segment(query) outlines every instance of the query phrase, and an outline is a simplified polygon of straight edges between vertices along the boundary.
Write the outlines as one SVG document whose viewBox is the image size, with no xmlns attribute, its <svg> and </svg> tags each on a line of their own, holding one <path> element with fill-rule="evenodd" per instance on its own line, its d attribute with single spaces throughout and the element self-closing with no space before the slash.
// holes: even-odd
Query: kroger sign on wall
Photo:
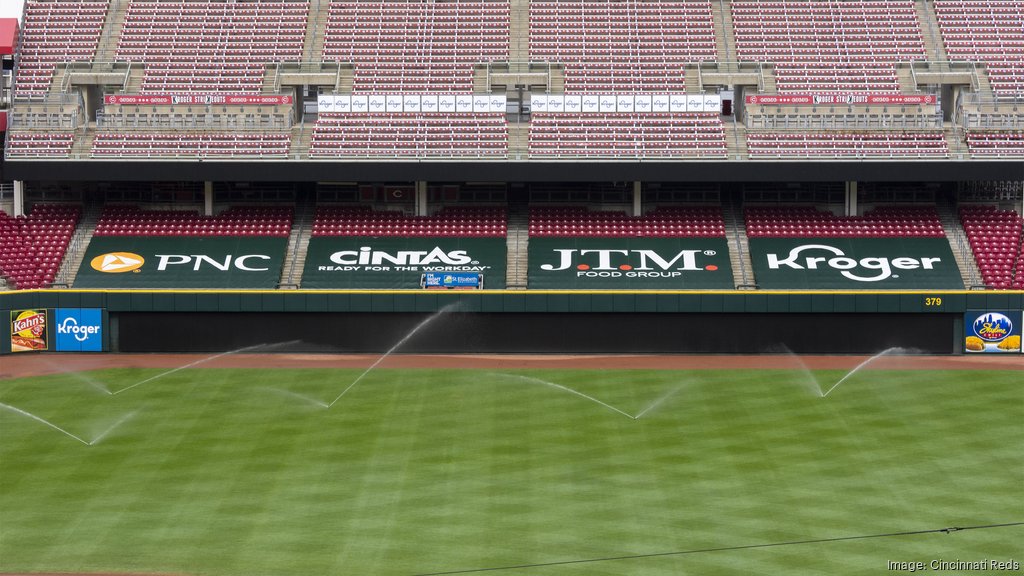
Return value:
<svg viewBox="0 0 1024 576">
<path fill-rule="evenodd" d="M 669 239 L 629 238 L 534 238 L 529 242 L 529 288 L 552 289 L 733 289 L 733 278 L 727 245 L 725 238 L 687 238 Z"/>
<path fill-rule="evenodd" d="M 53 314 L 53 330 L 56 351 L 93 352 L 103 352 L 103 322 L 102 309 L 59 308 Z"/>
<path fill-rule="evenodd" d="M 756 282 L 761 288 L 772 289 L 964 289 L 963 281 L 946 238 L 753 238 L 748 242 Z"/>
<path fill-rule="evenodd" d="M 302 280 L 302 288 L 379 289 L 419 289 L 422 275 L 428 273 L 473 273 L 483 275 L 486 288 L 500 289 L 506 286 L 506 262 L 507 246 L 505 238 L 462 238 L 444 237 L 422 238 L 336 237 L 315 237 L 310 240 Z"/>
<path fill-rule="evenodd" d="M 98 237 L 91 241 L 75 281 L 75 288 L 275 288 L 280 279 L 287 239 L 262 237 Z"/>
</svg>

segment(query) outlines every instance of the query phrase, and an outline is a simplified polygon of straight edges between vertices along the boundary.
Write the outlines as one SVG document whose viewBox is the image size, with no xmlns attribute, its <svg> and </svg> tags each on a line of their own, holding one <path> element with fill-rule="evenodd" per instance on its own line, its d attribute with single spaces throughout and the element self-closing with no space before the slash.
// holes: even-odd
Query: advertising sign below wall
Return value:
<svg viewBox="0 0 1024 576">
<path fill-rule="evenodd" d="M 1021 341 L 1022 323 L 1024 319 L 1020 313 L 1004 310 L 999 311 L 969 311 L 965 313 L 964 322 L 965 339 L 964 344 L 965 353 L 1018 353 L 1022 352 Z"/>
<path fill-rule="evenodd" d="M 12 310 L 10 319 L 11 351 L 17 352 L 45 351 L 49 349 L 49 318 L 47 309 L 32 309 L 30 310 Z"/>
<path fill-rule="evenodd" d="M 59 308 L 54 311 L 53 320 L 55 351 L 92 352 L 103 352 L 103 332 L 102 309 Z"/>
</svg>

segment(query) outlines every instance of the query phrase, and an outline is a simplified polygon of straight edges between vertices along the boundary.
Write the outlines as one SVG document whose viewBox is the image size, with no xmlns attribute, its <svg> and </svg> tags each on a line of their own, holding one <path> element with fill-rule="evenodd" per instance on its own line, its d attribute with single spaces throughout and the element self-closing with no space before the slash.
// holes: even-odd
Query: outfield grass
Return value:
<svg viewBox="0 0 1024 576">
<path fill-rule="evenodd" d="M 347 370 L 182 370 L 113 396 L 98 389 L 120 390 L 161 372 L 137 369 L 0 381 L 0 401 L 44 419 L 89 442 L 132 414 L 91 446 L 20 414 L 0 409 L 0 572 L 152 572 L 220 576 L 420 574 L 1024 521 L 1024 393 L 1019 372 L 860 372 L 823 399 L 811 375 L 800 371 L 531 371 L 498 372 L 375 369 L 329 409 L 323 408 L 361 373 Z M 1023 562 L 1024 527 L 996 528 L 508 569 L 495 575 L 885 574 L 887 560 L 1015 559 Z M 815 376 L 826 389 L 844 373 L 819 371 Z M 544 383 L 575 389 L 590 399 Z"/>
</svg>

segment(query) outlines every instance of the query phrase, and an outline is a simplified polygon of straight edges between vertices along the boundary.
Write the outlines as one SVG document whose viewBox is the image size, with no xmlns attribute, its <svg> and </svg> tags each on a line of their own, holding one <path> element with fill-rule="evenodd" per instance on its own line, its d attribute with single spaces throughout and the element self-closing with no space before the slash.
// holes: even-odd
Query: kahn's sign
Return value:
<svg viewBox="0 0 1024 576">
<path fill-rule="evenodd" d="M 531 238 L 529 250 L 530 271 L 528 284 L 532 288 L 628 289 L 734 288 L 727 246 L 724 238 L 692 239 L 590 238 Z"/>
<path fill-rule="evenodd" d="M 448 237 L 420 238 L 316 237 L 310 240 L 302 281 L 302 288 L 374 288 L 417 289 L 421 287 L 422 275 L 428 273 L 477 273 L 485 276 L 488 287 L 501 288 L 505 287 L 506 263 L 506 242 L 504 238 L 452 238 Z"/>
<path fill-rule="evenodd" d="M 963 283 L 947 240 L 943 238 L 752 238 L 749 243 L 756 283 L 762 288 L 849 289 L 883 289 L 938 288 L 963 289 Z"/>
<path fill-rule="evenodd" d="M 111 288 L 274 288 L 279 280 L 287 241 L 283 238 L 223 237 L 183 237 L 179 238 L 159 237 L 99 237 L 92 240 L 75 282 L 75 287 Z"/>
</svg>

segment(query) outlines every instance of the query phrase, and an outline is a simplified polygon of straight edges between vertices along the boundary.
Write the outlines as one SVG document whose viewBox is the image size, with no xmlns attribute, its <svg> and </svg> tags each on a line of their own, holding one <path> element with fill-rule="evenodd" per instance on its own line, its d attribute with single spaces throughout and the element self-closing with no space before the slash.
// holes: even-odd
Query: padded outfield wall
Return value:
<svg viewBox="0 0 1024 576">
<path fill-rule="evenodd" d="M 107 349 L 122 352 L 216 352 L 293 340 L 288 351 L 331 352 L 384 352 L 431 315 L 442 312 L 401 347 L 404 353 L 756 353 L 789 350 L 800 353 L 873 354 L 897 346 L 923 353 L 954 354 L 963 352 L 964 313 L 970 310 L 1005 310 L 1019 318 L 1024 305 L 1024 292 L 914 291 L 867 292 L 604 291 L 206 291 L 38 290 L 0 294 L 0 314 L 7 318 L 12 310 L 81 308 L 104 310 Z M 0 339 L 0 353 L 10 352 L 10 338 Z"/>
</svg>

